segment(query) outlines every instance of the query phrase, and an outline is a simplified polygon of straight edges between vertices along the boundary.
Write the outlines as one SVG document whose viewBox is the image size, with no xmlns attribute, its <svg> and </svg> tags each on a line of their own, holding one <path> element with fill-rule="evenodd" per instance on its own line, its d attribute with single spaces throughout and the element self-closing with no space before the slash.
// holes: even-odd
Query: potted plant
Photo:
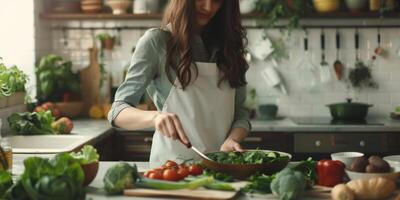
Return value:
<svg viewBox="0 0 400 200">
<path fill-rule="evenodd" d="M 72 72 L 72 62 L 64 60 L 62 57 L 55 55 L 51 54 L 46 56 L 42 57 L 36 69 L 37 81 L 37 98 L 39 103 L 48 102 L 55 102 L 55 106 L 60 112 L 61 116 L 65 116 L 73 118 L 79 115 L 82 108 L 83 104 L 81 100 L 80 89 L 80 79 L 79 72 Z"/>
<path fill-rule="evenodd" d="M 300 26 L 299 22 L 300 18 L 306 14 L 312 7 L 309 1 L 297 0 L 278 1 L 276 0 L 258 0 L 256 4 L 256 12 L 262 15 L 261 19 L 258 21 L 260 25 L 268 27 L 273 27 L 279 20 L 284 18 L 288 20 L 288 22 L 286 26 L 286 30 L 290 33 L 294 29 Z"/>
<path fill-rule="evenodd" d="M 101 48 L 109 50 L 112 50 L 114 46 L 115 42 L 115 36 L 111 36 L 110 34 L 106 33 L 102 33 L 98 35 L 97 34 L 97 38 L 100 40 L 101 44 Z"/>
<path fill-rule="evenodd" d="M 28 76 L 16 66 L 6 67 L 4 63 L 1 62 L 2 60 L 0 56 L 0 108 L 24 104 L 25 90 L 25 85 L 28 79 Z"/>
</svg>

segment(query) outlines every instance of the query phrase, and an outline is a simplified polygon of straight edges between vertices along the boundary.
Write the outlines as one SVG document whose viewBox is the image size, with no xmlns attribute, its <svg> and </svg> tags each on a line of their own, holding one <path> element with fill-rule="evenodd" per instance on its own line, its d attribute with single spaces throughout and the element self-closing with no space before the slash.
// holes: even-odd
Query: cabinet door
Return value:
<svg viewBox="0 0 400 200">
<path fill-rule="evenodd" d="M 287 152 L 292 152 L 292 146 L 293 142 L 292 137 L 290 134 L 286 133 L 278 133 L 256 132 L 251 132 L 244 140 L 241 144 L 244 148 L 249 149 L 255 149 L 259 148 L 260 149 L 271 150 Z"/>
<path fill-rule="evenodd" d="M 116 142 L 116 146 L 118 146 L 118 152 L 120 152 L 118 156 L 119 160 L 128 161 L 148 161 L 150 156 L 151 146 L 152 142 L 153 132 L 126 132 L 122 133 L 118 133 L 117 136 Z"/>
</svg>

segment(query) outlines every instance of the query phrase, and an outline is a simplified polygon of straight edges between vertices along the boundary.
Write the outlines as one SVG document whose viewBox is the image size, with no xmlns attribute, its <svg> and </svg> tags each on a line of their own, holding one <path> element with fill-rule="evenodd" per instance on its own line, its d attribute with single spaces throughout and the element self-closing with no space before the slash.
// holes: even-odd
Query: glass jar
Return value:
<svg viewBox="0 0 400 200">
<path fill-rule="evenodd" d="M 9 171 L 13 170 L 12 169 L 12 149 L 11 144 L 8 139 L 9 138 L 1 138 L 0 141 L 0 169 L 4 169 L 3 165 L 4 166 L 6 166 L 6 169 Z"/>
</svg>

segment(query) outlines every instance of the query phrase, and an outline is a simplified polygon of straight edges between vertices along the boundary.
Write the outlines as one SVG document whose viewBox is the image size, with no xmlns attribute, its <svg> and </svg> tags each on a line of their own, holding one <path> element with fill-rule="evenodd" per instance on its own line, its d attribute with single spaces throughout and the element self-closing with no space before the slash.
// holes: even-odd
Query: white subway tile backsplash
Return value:
<svg viewBox="0 0 400 200">
<path fill-rule="evenodd" d="M 334 70 L 332 66 L 336 58 L 335 29 L 325 29 L 326 41 L 326 59 L 331 67 L 332 82 L 325 85 L 319 85 L 318 89 L 313 92 L 305 90 L 301 87 L 299 75 L 299 65 L 304 58 L 303 41 L 305 34 L 304 30 L 296 30 L 292 33 L 290 38 L 284 38 L 289 54 L 289 59 L 279 63 L 278 69 L 289 93 L 288 97 L 284 95 L 277 89 L 269 87 L 266 81 L 261 78 L 260 73 L 266 66 L 266 62 L 254 60 L 250 64 L 250 68 L 247 74 L 247 79 L 249 83 L 249 88 L 256 88 L 260 103 L 271 103 L 276 102 L 280 107 L 279 111 L 282 115 L 291 116 L 329 116 L 329 111 L 325 104 L 344 102 L 346 98 L 351 97 L 356 101 L 374 104 L 370 111 L 371 116 L 384 116 L 397 105 L 400 105 L 400 57 L 395 54 L 400 47 L 399 30 L 387 29 L 380 29 L 382 40 L 381 46 L 388 51 L 388 58 L 378 57 L 372 69 L 374 78 L 380 85 L 379 89 L 365 89 L 359 92 L 348 91 L 346 82 L 336 80 Z M 130 62 L 131 50 L 136 44 L 138 40 L 147 29 L 132 29 L 119 31 L 113 30 L 104 30 L 103 27 L 126 26 L 149 27 L 157 27 L 161 24 L 159 20 L 123 20 L 102 22 L 94 21 L 76 21 L 51 23 L 50 26 L 57 27 L 67 26 L 74 27 L 98 27 L 94 32 L 90 30 L 69 30 L 65 36 L 61 29 L 50 30 L 52 52 L 72 60 L 74 64 L 82 66 L 88 64 L 88 48 L 93 46 L 93 36 L 106 32 L 121 38 L 121 45 L 116 47 L 113 52 L 117 54 L 119 60 Z M 348 74 L 348 69 L 354 68 L 355 58 L 354 29 L 340 29 L 341 45 L 339 57 L 346 68 L 345 78 Z M 370 59 L 377 45 L 377 29 L 359 29 L 360 37 L 360 45 L 359 56 L 365 63 Z M 321 60 L 321 50 L 320 39 L 321 29 L 308 29 L 308 34 L 311 59 L 317 71 Z M 254 29 L 248 29 L 249 46 L 256 43 L 262 31 Z M 271 29 L 266 32 L 275 40 L 283 36 L 280 31 L 275 29 Z M 49 40 L 45 33 L 44 33 L 37 37 L 43 42 L 43 47 Z M 64 38 L 68 40 L 68 45 L 64 47 Z M 99 46 L 97 39 L 95 44 Z"/>
</svg>

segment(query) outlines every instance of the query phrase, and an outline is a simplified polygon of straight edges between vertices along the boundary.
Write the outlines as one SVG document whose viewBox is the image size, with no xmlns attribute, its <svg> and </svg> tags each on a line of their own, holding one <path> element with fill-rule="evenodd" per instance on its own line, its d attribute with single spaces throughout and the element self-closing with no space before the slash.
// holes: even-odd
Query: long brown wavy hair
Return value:
<svg viewBox="0 0 400 200">
<path fill-rule="evenodd" d="M 247 44 L 246 32 L 241 23 L 241 18 L 239 4 L 239 0 L 224 0 L 219 10 L 207 25 L 203 28 L 202 35 L 203 40 L 207 46 L 216 45 L 220 49 L 217 53 L 217 64 L 220 74 L 219 85 L 224 81 L 228 81 L 230 86 L 234 88 L 246 85 L 245 73 L 249 67 L 244 57 L 246 52 L 245 47 Z M 171 73 L 174 71 L 183 89 L 189 85 L 193 78 L 197 78 L 198 72 L 196 64 L 194 69 L 190 66 L 194 63 L 193 58 L 193 52 L 190 44 L 194 36 L 194 29 L 196 21 L 196 15 L 195 0 L 171 0 L 166 10 L 163 21 L 165 27 L 168 23 L 171 27 L 171 36 L 167 43 L 166 72 L 172 84 L 173 80 Z M 179 54 L 179 62 L 172 58 Z M 193 73 L 196 77 L 191 77 Z"/>
</svg>

